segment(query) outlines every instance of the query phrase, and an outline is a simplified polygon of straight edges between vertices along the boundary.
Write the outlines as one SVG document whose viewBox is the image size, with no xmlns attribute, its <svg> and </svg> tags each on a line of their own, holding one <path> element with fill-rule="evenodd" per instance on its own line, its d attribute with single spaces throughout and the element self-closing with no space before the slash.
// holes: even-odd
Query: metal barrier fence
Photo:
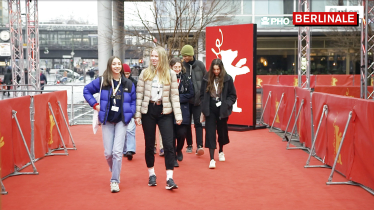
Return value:
<svg viewBox="0 0 374 210">
<path fill-rule="evenodd" d="M 83 124 L 92 124 L 93 110 L 85 100 L 83 96 L 83 88 L 86 84 L 76 84 L 72 85 L 64 84 L 60 84 L 58 85 L 45 85 L 43 90 L 39 91 L 31 90 L 12 89 L 9 91 L 11 94 L 11 98 L 17 95 L 13 93 L 23 92 L 26 95 L 30 95 L 39 94 L 42 92 L 51 92 L 59 90 L 67 90 L 68 96 L 68 112 L 69 124 L 70 126 L 74 125 Z M 262 111 L 262 88 L 257 88 L 256 93 L 256 121 L 259 122 Z M 0 100 L 6 99 L 1 93 L 7 93 L 7 90 L 0 90 Z M 29 84 L 24 86 L 30 86 Z"/>
</svg>

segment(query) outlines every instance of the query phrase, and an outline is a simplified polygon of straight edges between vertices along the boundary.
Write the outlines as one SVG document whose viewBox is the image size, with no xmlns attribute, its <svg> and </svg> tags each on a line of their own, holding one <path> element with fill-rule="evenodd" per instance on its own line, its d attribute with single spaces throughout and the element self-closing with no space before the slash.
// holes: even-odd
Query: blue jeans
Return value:
<svg viewBox="0 0 374 210">
<path fill-rule="evenodd" d="M 126 134 L 124 147 L 123 150 L 123 154 L 126 154 L 126 152 L 134 152 L 135 154 L 136 148 L 136 138 L 135 140 L 136 125 L 133 117 L 127 126 L 127 130 Z"/>
<path fill-rule="evenodd" d="M 106 122 L 106 124 L 102 126 L 102 132 L 104 148 L 104 154 L 108 164 L 109 168 L 112 173 L 111 182 L 120 182 L 120 175 L 122 163 L 122 153 L 124 145 L 127 126 L 122 122 L 114 123 Z"/>
</svg>

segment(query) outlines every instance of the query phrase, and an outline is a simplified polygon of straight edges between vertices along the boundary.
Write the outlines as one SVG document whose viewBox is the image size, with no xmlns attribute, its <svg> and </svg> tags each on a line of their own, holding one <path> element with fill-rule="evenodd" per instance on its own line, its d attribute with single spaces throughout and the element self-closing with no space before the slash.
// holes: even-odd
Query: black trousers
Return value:
<svg viewBox="0 0 374 210">
<path fill-rule="evenodd" d="M 148 111 L 147 114 L 142 114 L 142 124 L 145 140 L 145 154 L 146 164 L 148 168 L 154 167 L 154 161 L 155 159 L 154 154 L 154 150 L 156 131 L 156 123 L 160 130 L 161 135 L 164 148 L 166 170 L 174 170 L 174 163 L 175 155 L 173 145 L 173 129 L 169 129 L 173 127 L 173 113 L 169 114 L 162 114 L 163 109 L 163 105 L 157 105 L 150 103 L 148 107 Z"/>
<path fill-rule="evenodd" d="M 180 151 L 183 149 L 184 144 L 184 140 L 185 140 L 187 135 L 187 131 L 189 127 L 188 125 L 184 124 L 179 125 L 175 124 L 174 125 L 174 150 L 175 152 Z"/>
<path fill-rule="evenodd" d="M 220 109 L 221 108 L 216 106 L 216 102 L 215 100 L 211 98 L 210 103 L 209 109 L 210 111 L 209 116 L 206 116 L 205 129 L 206 133 L 205 134 L 205 147 L 208 148 L 212 149 L 216 149 L 216 132 L 218 135 L 218 142 L 220 145 L 224 145 L 229 143 L 228 130 L 228 126 L 227 124 L 228 118 L 225 118 L 219 119 Z"/>
<path fill-rule="evenodd" d="M 196 139 L 196 145 L 199 146 L 203 146 L 203 129 L 202 124 L 200 121 L 201 109 L 202 111 L 200 104 L 199 106 L 195 106 L 192 104 L 191 103 L 189 107 L 190 113 L 190 119 L 192 119 L 192 115 L 193 117 L 194 125 L 195 129 Z M 191 128 L 192 130 L 191 120 L 189 126 L 187 130 L 187 145 L 192 145 L 192 133 Z"/>
</svg>

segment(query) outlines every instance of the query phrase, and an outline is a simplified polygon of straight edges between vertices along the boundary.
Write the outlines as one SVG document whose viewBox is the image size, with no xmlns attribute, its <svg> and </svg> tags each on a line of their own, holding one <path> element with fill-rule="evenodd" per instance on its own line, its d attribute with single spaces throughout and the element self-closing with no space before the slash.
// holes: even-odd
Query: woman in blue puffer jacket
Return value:
<svg viewBox="0 0 374 210">
<path fill-rule="evenodd" d="M 118 57 L 113 56 L 108 59 L 107 67 L 102 76 L 94 80 L 85 86 L 83 92 L 85 98 L 89 105 L 99 112 L 99 120 L 102 124 L 102 133 L 104 148 L 104 153 L 110 169 L 112 173 L 111 180 L 111 192 L 119 192 L 120 173 L 122 162 L 122 155 L 125 139 L 127 127 L 128 124 L 135 113 L 136 105 L 136 96 L 135 87 L 132 82 L 125 77 L 121 61 Z M 92 95 L 96 93 L 99 93 L 101 84 L 100 105 Z"/>
</svg>

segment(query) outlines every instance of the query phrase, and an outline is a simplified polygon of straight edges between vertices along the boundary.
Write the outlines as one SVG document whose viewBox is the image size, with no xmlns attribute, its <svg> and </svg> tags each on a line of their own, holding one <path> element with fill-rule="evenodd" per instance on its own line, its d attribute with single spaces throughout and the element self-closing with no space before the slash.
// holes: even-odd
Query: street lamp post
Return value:
<svg viewBox="0 0 374 210">
<path fill-rule="evenodd" d="M 74 52 L 74 48 L 71 53 L 71 62 L 72 60 L 71 65 L 71 70 L 74 71 L 74 57 L 75 53 Z"/>
</svg>

